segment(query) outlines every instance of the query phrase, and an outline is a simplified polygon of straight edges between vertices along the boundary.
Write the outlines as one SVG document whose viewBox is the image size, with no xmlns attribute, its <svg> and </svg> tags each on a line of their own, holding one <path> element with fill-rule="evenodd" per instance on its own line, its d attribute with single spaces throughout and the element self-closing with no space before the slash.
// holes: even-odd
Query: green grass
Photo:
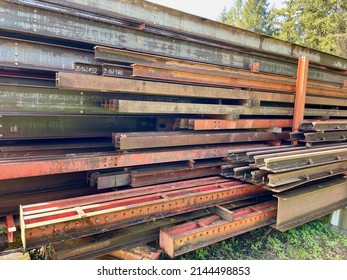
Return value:
<svg viewBox="0 0 347 280">
<path fill-rule="evenodd" d="M 178 257 L 176 259 L 186 260 L 190 259 L 195 260 L 235 260 L 239 259 L 246 260 L 337 260 L 347 260 L 347 234 L 340 231 L 328 224 L 317 220 L 295 228 L 283 233 L 269 227 L 264 227 L 242 235 L 234 237 L 229 239 Z"/>
</svg>

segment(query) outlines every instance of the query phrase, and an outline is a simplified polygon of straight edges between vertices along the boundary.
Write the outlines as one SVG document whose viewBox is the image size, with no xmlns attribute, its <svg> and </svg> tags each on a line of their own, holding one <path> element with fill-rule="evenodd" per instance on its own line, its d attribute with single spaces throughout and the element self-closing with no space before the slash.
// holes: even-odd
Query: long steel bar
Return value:
<svg viewBox="0 0 347 280">
<path fill-rule="evenodd" d="M 304 168 L 297 170 L 267 175 L 268 180 L 267 185 L 274 187 L 291 183 L 300 182 L 300 181 L 305 182 L 315 180 L 318 178 L 326 177 L 328 175 L 334 175 L 343 173 L 347 171 L 347 161 L 342 161 L 340 162 L 327 164 L 319 166 Z"/>
<path fill-rule="evenodd" d="M 148 148 L 183 146 L 201 145 L 212 144 L 246 142 L 252 142 L 274 140 L 278 140 L 289 139 L 289 134 L 286 132 L 281 133 L 265 132 L 249 132 L 227 133 L 219 133 L 209 132 L 211 133 L 185 132 L 180 131 L 178 132 L 164 132 L 120 133 L 114 133 L 113 136 L 116 148 L 123 150 L 128 150 Z"/>
<path fill-rule="evenodd" d="M 290 191 L 280 194 L 273 195 L 278 198 L 278 209 L 276 227 L 279 230 L 284 231 L 314 219 L 318 218 L 343 207 L 347 205 L 347 181 L 344 177 L 343 179 L 331 180 L 323 184 L 315 184 L 312 186 Z"/>
<path fill-rule="evenodd" d="M 273 80 L 259 79 L 250 79 L 245 76 L 235 77 L 229 75 L 211 74 L 205 74 L 199 73 L 193 70 L 185 70 L 146 65 L 134 64 L 133 67 L 133 76 L 143 78 L 147 78 L 172 81 L 181 82 L 202 84 L 218 86 L 250 88 L 275 91 L 288 92 L 295 92 L 297 87 L 293 84 L 289 84 L 279 83 Z M 347 91 L 341 86 L 334 88 L 319 86 L 307 86 L 307 92 L 313 95 L 319 95 L 335 97 L 344 97 Z"/>
<path fill-rule="evenodd" d="M 159 231 L 161 227 L 170 225 L 176 223 L 183 222 L 189 219 L 194 219 L 211 214 L 211 211 L 205 209 L 197 211 L 174 216 L 175 217 L 166 218 L 154 221 L 144 224 L 136 225 L 108 232 L 82 238 L 64 241 L 60 243 L 52 244 L 52 250 L 47 254 L 51 259 L 58 260 L 90 259 L 106 254 L 130 244 L 135 244 L 138 242 L 144 243 L 157 240 L 159 236 Z"/>
<path fill-rule="evenodd" d="M 101 46 L 95 46 L 95 59 L 98 61 L 103 61 L 115 63 L 119 62 L 133 64 L 147 64 L 161 66 L 199 69 L 207 71 L 226 71 L 230 73 L 246 73 L 246 70 L 236 69 L 223 66 L 214 65 L 203 63 L 189 61 L 170 58 L 149 54 L 140 53 L 122 49 L 109 48 Z M 343 84 L 345 78 L 344 74 L 337 72 L 333 72 L 322 69 L 309 67 L 309 71 L 308 76 L 311 81 L 316 80 L 331 83 Z M 276 75 L 276 80 L 291 81 L 296 75 L 297 69 L 296 62 L 291 65 L 290 72 L 287 73 L 289 77 Z M 272 67 L 266 63 L 262 63 L 259 60 L 260 68 L 260 72 L 269 72 L 269 67 Z M 253 73 L 247 70 L 248 76 L 256 76 L 254 77 L 265 75 L 260 73 Z M 241 68 L 249 69 L 249 65 L 245 65 Z"/>
<path fill-rule="evenodd" d="M 102 154 L 96 153 L 80 155 L 76 155 L 72 157 L 61 157 L 63 156 L 36 158 L 28 158 L 24 160 L 0 160 L 0 180 L 15 178 L 19 178 L 46 175 L 66 173 L 122 167 L 136 166 L 170 162 L 185 161 L 203 159 L 222 158 L 227 156 L 228 152 L 233 149 L 244 148 L 245 144 L 232 144 L 234 145 L 216 146 L 199 148 L 177 149 L 171 149 L 141 152 L 117 153 L 106 153 Z M 246 146 L 250 148 L 265 146 L 261 144 L 249 144 Z"/>
<path fill-rule="evenodd" d="M 273 54 L 286 57 L 297 58 L 303 55 L 307 55 L 314 62 L 320 64 L 343 69 L 347 69 L 347 63 L 345 59 L 290 43 L 241 29 L 231 26 L 227 26 L 218 22 L 195 16 L 155 4 L 138 0 L 130 0 L 118 2 L 110 0 L 97 1 L 89 0 L 64 0 L 59 2 L 60 4 L 88 11 L 92 10 L 102 15 L 123 18 L 126 14 L 128 19 L 135 20 L 139 23 L 144 22 L 151 27 L 144 30 L 150 31 L 153 27 L 176 31 L 176 32 L 183 33 L 187 36 L 191 36 L 196 40 L 196 36 L 201 36 L 205 40 L 219 41 L 238 48 L 252 50 L 252 52 L 261 52 Z M 44 0 L 47 2 L 56 3 L 56 1 L 50 0 Z"/>
<path fill-rule="evenodd" d="M 184 189 L 200 186 L 223 183 L 228 182 L 228 179 L 222 178 L 218 176 L 212 176 L 210 177 L 176 182 L 149 186 L 137 189 L 133 189 L 121 190 L 86 196 L 77 198 L 57 200 L 53 201 L 46 201 L 43 205 L 42 203 L 27 205 L 22 206 L 23 210 L 28 214 L 38 214 L 44 212 L 51 211 L 60 210 L 77 207 L 80 205 L 86 205 L 100 203 L 104 203 L 117 200 L 121 200 L 126 199 L 169 191 Z"/>
<path fill-rule="evenodd" d="M 300 57 L 298 61 L 298 68 L 297 79 L 296 90 L 294 107 L 293 122 L 293 126 L 292 128 L 293 132 L 299 131 L 298 130 L 301 122 L 303 122 L 304 118 L 305 103 L 306 97 L 306 91 L 308 91 L 307 86 L 308 73 L 309 59 L 308 57 Z"/>
<path fill-rule="evenodd" d="M 232 211 L 229 210 L 222 207 L 216 207 L 216 214 L 176 226 L 163 227 L 160 231 L 160 246 L 171 258 L 197 249 L 226 239 L 255 229 L 267 225 L 274 223 L 276 219 L 277 207 L 276 202 L 272 200 L 273 201 L 258 204 Z"/>
<path fill-rule="evenodd" d="M 89 12 L 84 12 L 46 3 L 41 3 L 35 8 L 2 1 L 0 16 L 3 20 L 1 27 L 4 30 L 33 34 L 62 40 L 69 40 L 75 42 L 83 42 L 91 44 L 102 45 L 172 57 L 215 64 L 237 67 L 242 67 L 262 58 L 257 56 L 214 46 L 203 45 L 198 43 L 180 39 L 167 37 L 166 34 L 153 34 L 132 28 L 116 25 L 118 21 L 113 19 Z M 284 63 L 274 63 L 273 59 L 263 57 L 262 61 L 267 62 L 269 68 L 268 72 L 274 72 L 286 74 L 291 73 L 292 65 Z M 35 22 L 31 19 L 35 17 Z M 22 3 L 25 1 L 16 1 Z M 35 2 L 30 0 L 31 3 Z"/>
<path fill-rule="evenodd" d="M 241 129 L 260 128 L 264 128 L 262 129 L 277 127 L 281 128 L 292 127 L 292 120 L 284 120 L 262 119 L 251 119 L 229 120 L 207 119 L 178 119 L 188 123 L 188 128 L 195 130 L 212 130 L 235 129 Z"/>
<path fill-rule="evenodd" d="M 105 104 L 104 108 L 108 107 L 111 112 L 143 114 L 208 114 L 223 115 L 230 114 L 241 115 L 239 114 L 248 115 L 274 115 L 293 116 L 293 108 L 277 107 L 267 107 L 259 106 L 257 107 L 233 105 L 220 105 L 184 103 L 166 102 L 145 101 L 129 100 L 121 100 L 115 99 L 113 100 L 109 100 L 110 104 Z M 347 110 L 316 109 L 310 108 L 305 108 L 305 116 L 347 116 Z"/>
<path fill-rule="evenodd" d="M 347 160 L 347 148 L 343 149 L 334 149 L 325 151 L 317 152 L 312 152 L 308 151 L 304 154 L 300 154 L 287 156 L 283 156 L 272 158 L 268 158 L 264 159 L 265 165 L 259 168 L 270 171 L 275 173 L 280 172 L 299 169 L 302 168 L 320 165 L 330 163 L 342 161 Z"/>
<path fill-rule="evenodd" d="M 303 133 L 304 139 L 300 141 L 309 142 L 317 142 L 336 141 L 346 141 L 347 137 L 347 131 L 330 131 L 326 132 L 311 132 Z"/>
<path fill-rule="evenodd" d="M 343 120 L 330 120 L 326 121 L 312 121 L 310 122 L 306 121 L 301 123 L 299 129 L 303 131 L 312 131 L 323 132 L 330 131 L 343 130 L 347 130 L 347 121 Z"/>
<path fill-rule="evenodd" d="M 29 69 L 55 71 L 73 71 L 75 62 L 84 63 L 94 63 L 93 51 L 87 51 L 82 49 L 78 49 L 44 43 L 39 43 L 31 41 L 16 39 L 4 37 L 0 37 L 0 66 L 10 67 L 22 69 Z"/>
<path fill-rule="evenodd" d="M 11 115 L 0 114 L 0 140 L 36 139 L 65 138 L 107 137 L 109 137 L 116 129 L 120 132 L 133 131 L 149 131 L 155 129 L 155 121 L 149 117 L 131 117 L 109 116 L 104 116 L 100 115 L 96 117 L 95 116 L 77 115 L 63 116 L 29 115 L 25 114 L 17 115 L 9 114 Z"/>
<path fill-rule="evenodd" d="M 182 190 L 166 192 L 126 199 L 94 204 L 82 205 L 72 208 L 61 210 L 44 212 L 39 214 L 27 214 L 23 207 L 20 208 L 20 214 L 22 241 L 25 249 L 59 241 L 73 238 L 86 236 L 122 227 L 146 222 L 154 219 L 171 216 L 181 213 L 188 212 L 232 201 L 241 200 L 255 195 L 264 193 L 264 189 L 260 186 L 245 184 L 235 181 L 192 188 Z"/>
</svg>

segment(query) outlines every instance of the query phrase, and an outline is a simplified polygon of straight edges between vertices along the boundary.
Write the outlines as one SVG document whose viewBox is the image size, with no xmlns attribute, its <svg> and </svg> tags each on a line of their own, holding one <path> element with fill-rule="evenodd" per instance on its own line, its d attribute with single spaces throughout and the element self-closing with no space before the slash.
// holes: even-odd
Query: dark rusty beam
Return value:
<svg viewBox="0 0 347 280">
<path fill-rule="evenodd" d="M 177 256 L 197 249 L 209 245 L 216 243 L 229 238 L 255 229 L 264 226 L 274 223 L 276 220 L 277 206 L 274 200 L 262 203 L 243 208 L 237 210 L 231 211 L 222 207 L 215 207 L 215 215 L 211 215 L 197 220 L 184 223 L 180 225 L 176 225 L 162 228 L 160 231 L 160 247 L 172 258 Z"/>
<path fill-rule="evenodd" d="M 292 120 L 282 119 L 284 120 L 268 119 L 241 119 L 237 120 L 205 119 L 178 119 L 181 128 L 187 128 L 195 130 L 213 130 L 236 129 L 250 129 L 259 128 L 264 129 L 277 127 L 280 128 L 286 128 L 292 126 Z"/>
<path fill-rule="evenodd" d="M 347 180 L 344 178 L 341 179 L 331 180 L 323 184 L 316 183 L 312 186 L 289 191 L 279 194 L 274 195 L 278 200 L 278 209 L 276 225 L 276 230 L 285 231 L 289 229 L 312 220 L 316 219 L 341 208 L 347 205 Z"/>
<path fill-rule="evenodd" d="M 272 140 L 278 140 L 289 139 L 289 134 L 286 132 L 281 133 L 265 132 L 247 132 L 227 133 L 211 132 L 207 133 L 203 132 L 187 132 L 180 131 L 176 132 L 152 132 L 144 133 L 146 132 L 138 133 L 113 133 L 112 137 L 116 147 L 122 150 L 130 150 L 148 148 L 183 146 L 204 145 L 212 144 L 231 143 L 244 142 L 242 143 Z"/>
<path fill-rule="evenodd" d="M 20 216 L 22 241 L 25 249 L 32 248 L 43 245 L 73 238 L 86 236 L 126 226 L 147 222 L 154 219 L 177 215 L 177 214 L 194 211 L 212 206 L 256 196 L 264 193 L 264 189 L 260 186 L 245 184 L 235 181 L 231 181 L 225 183 L 215 184 L 191 188 L 176 191 L 172 191 L 126 199 L 94 204 L 82 205 L 73 208 L 69 208 L 61 210 L 42 212 L 38 214 L 31 214 L 27 213 L 25 208 L 21 207 Z"/>
<path fill-rule="evenodd" d="M 153 151 L 121 153 L 106 153 L 102 154 L 96 153 L 77 155 L 73 157 L 58 157 L 29 158 L 22 160 L 0 160 L 0 180 L 15 178 L 19 178 L 46 175 L 58 174 L 94 170 L 146 165 L 161 163 L 184 161 L 189 161 L 201 159 L 225 158 L 230 150 L 235 149 L 244 148 L 246 144 L 234 144 L 232 145 L 215 146 L 196 148 L 188 148 L 159 150 Z M 262 147 L 265 145 L 259 144 L 247 144 L 246 147 Z"/>
<path fill-rule="evenodd" d="M 343 120 L 329 120 L 325 121 L 305 121 L 301 123 L 299 129 L 302 131 L 312 131 L 323 132 L 330 131 L 343 130 L 347 130 L 347 121 Z"/>
</svg>

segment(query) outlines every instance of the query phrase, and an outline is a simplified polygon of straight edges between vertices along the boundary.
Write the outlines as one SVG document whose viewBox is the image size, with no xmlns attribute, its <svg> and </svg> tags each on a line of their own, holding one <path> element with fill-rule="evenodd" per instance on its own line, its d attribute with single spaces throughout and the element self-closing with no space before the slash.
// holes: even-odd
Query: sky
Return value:
<svg viewBox="0 0 347 280">
<path fill-rule="evenodd" d="M 155 3 L 172 8 L 203 17 L 214 20 L 216 20 L 218 16 L 221 12 L 225 5 L 228 9 L 235 0 L 147 0 L 147 1 Z M 280 6 L 282 2 L 281 0 L 270 0 L 270 6 L 275 5 Z"/>
</svg>

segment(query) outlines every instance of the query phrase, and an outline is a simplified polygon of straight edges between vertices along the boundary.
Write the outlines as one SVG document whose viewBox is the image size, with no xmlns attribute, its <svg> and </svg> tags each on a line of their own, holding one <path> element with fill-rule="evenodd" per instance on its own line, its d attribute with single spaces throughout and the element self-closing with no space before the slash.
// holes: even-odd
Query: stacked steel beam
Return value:
<svg viewBox="0 0 347 280">
<path fill-rule="evenodd" d="M 176 11 L 140 0 L 83 0 L 7 0 L 0 3 L 0 15 L 2 19 L 0 27 L 0 153 L 0 216 L 18 214 L 20 208 L 22 237 L 25 248 L 77 238 L 70 252 L 59 252 L 59 245 L 55 245 L 54 258 L 72 258 L 83 255 L 94 256 L 110 248 L 117 249 L 130 243 L 145 242 L 159 237 L 159 227 L 173 225 L 163 219 L 161 224 L 154 222 L 148 229 L 148 240 L 142 239 L 135 233 L 126 240 L 117 238 L 125 232 L 121 227 L 133 227 L 138 230 L 134 224 L 185 213 L 182 217 L 177 216 L 177 223 L 189 219 L 199 219 L 191 229 L 211 227 L 212 232 L 202 245 L 273 222 L 277 206 L 271 202 L 250 206 L 256 200 L 226 207 L 227 203 L 266 195 L 263 179 L 252 185 L 216 176 L 228 168 L 238 172 L 237 179 L 244 179 L 257 168 L 244 161 L 232 159 L 232 154 L 249 157 L 251 152 L 265 153 L 295 151 L 300 154 L 305 147 L 274 146 L 290 140 L 296 88 L 297 60 L 300 55 L 307 55 L 311 62 L 308 73 L 305 119 L 309 121 L 330 117 L 332 122 L 347 117 L 346 76 L 347 60 L 268 37 L 263 36 Z M 343 148 L 325 154 L 329 164 L 339 165 L 345 161 Z M 233 221 L 239 219 L 248 223 L 248 215 L 260 221 L 246 227 L 234 228 Z M 189 241 L 187 247 L 181 246 L 165 250 L 173 256 L 195 247 Z M 165 228 L 162 239 L 165 244 L 169 235 L 177 231 Z M 94 246 L 88 245 L 95 234 L 102 241 Z M 214 238 L 215 232 L 223 231 L 222 238 Z M 114 243 L 108 247 L 106 240 L 111 236 Z M 229 211 L 242 206 L 247 207 L 234 213 Z M 196 210 L 214 206 L 206 212 Z M 46 202 L 45 206 L 27 204 Z M 337 163 L 330 157 L 340 157 Z"/>
</svg>

